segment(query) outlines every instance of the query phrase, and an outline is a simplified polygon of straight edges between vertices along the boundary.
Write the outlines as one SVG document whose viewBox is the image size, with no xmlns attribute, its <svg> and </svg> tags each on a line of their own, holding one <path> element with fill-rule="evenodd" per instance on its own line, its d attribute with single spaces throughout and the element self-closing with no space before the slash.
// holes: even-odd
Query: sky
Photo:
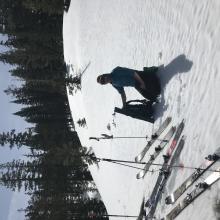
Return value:
<svg viewBox="0 0 220 220">
<path fill-rule="evenodd" d="M 0 132 L 6 131 L 10 131 L 12 129 L 16 129 L 17 131 L 21 131 L 30 126 L 25 122 L 23 118 L 13 115 L 13 113 L 17 111 L 20 107 L 10 102 L 12 98 L 4 93 L 4 90 L 10 85 L 14 84 L 18 84 L 18 81 L 10 76 L 10 73 L 8 72 L 12 67 L 6 64 L 0 63 L 0 100 L 1 104 L 0 111 Z M 0 206 L 1 220 L 24 220 L 24 213 L 18 213 L 16 209 L 24 208 L 25 203 L 27 199 L 24 192 L 19 193 L 17 192 L 13 192 L 10 190 L 0 186 Z M 21 158 L 23 154 L 28 150 L 24 148 L 18 150 L 14 149 L 13 151 L 8 148 L 2 147 L 0 149 L 0 163 L 11 161 L 15 159 Z M 0 47 L 0 52 L 6 51 L 4 47 Z M 5 36 L 0 35 L 0 40 L 6 39 Z"/>
</svg>

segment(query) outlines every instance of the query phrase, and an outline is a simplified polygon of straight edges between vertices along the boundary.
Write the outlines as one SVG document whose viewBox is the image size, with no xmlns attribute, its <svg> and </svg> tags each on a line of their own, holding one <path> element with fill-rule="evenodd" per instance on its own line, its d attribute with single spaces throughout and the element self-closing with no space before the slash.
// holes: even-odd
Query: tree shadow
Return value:
<svg viewBox="0 0 220 220">
<path fill-rule="evenodd" d="M 168 105 L 165 105 L 164 92 L 164 90 L 167 85 L 171 79 L 175 75 L 181 73 L 185 73 L 189 72 L 192 67 L 193 63 L 192 61 L 186 58 L 185 54 L 181 54 L 174 59 L 167 65 L 165 66 L 163 65 L 159 67 L 158 73 L 157 73 L 161 83 L 161 98 L 159 103 L 155 104 L 154 108 L 155 110 L 155 120 L 163 115 L 163 113 L 168 107 Z"/>
</svg>

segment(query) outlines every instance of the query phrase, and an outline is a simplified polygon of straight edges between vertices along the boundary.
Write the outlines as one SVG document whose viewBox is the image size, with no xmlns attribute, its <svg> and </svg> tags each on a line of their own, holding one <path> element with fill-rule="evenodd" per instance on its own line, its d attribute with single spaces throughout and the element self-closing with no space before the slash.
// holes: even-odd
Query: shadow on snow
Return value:
<svg viewBox="0 0 220 220">
<path fill-rule="evenodd" d="M 189 71 L 191 70 L 193 63 L 191 60 L 187 59 L 185 55 L 183 54 L 181 54 L 174 59 L 167 65 L 165 66 L 163 65 L 159 67 L 158 76 L 160 79 L 162 91 L 161 94 L 161 98 L 160 102 L 155 105 L 155 120 L 161 116 L 162 116 L 164 111 L 168 108 L 168 105 L 165 105 L 164 92 L 165 88 L 168 84 L 172 77 L 173 77 L 177 74 L 190 72 Z"/>
</svg>

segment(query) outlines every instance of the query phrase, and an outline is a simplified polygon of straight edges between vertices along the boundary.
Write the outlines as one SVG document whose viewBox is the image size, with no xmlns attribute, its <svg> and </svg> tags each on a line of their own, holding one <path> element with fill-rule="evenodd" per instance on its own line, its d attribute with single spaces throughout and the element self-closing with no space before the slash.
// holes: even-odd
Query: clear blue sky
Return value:
<svg viewBox="0 0 220 220">
<path fill-rule="evenodd" d="M 16 129 L 18 131 L 23 131 L 25 128 L 30 127 L 21 117 L 15 116 L 12 114 L 20 108 L 19 106 L 11 103 L 12 98 L 6 95 L 3 91 L 10 85 L 14 84 L 18 84 L 18 82 L 10 76 L 8 70 L 12 68 L 8 65 L 4 64 L 0 62 L 0 100 L 1 104 L 0 111 L 0 132 L 4 131 L 8 131 L 12 129 Z M 0 220 L 23 220 L 24 218 L 23 213 L 18 213 L 16 210 L 20 208 L 24 208 L 27 199 L 25 199 L 24 193 L 14 193 L 9 190 L 5 188 L 0 186 Z M 9 148 L 3 147 L 0 146 L 0 163 L 1 163 L 15 159 L 21 158 L 24 153 L 28 150 L 24 148 L 20 150 L 9 150 Z M 0 53 L 6 49 L 0 46 Z M 5 37 L 0 34 L 0 40 L 5 39 Z"/>
</svg>

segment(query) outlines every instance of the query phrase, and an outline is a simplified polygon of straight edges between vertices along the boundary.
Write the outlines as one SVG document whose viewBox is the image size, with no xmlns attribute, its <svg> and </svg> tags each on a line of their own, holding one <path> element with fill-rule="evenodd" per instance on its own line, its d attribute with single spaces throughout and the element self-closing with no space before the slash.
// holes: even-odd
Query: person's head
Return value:
<svg viewBox="0 0 220 220">
<path fill-rule="evenodd" d="M 101 74 L 103 75 L 99 75 L 97 78 L 97 82 L 102 85 L 104 85 L 111 82 L 110 74 Z"/>
</svg>

